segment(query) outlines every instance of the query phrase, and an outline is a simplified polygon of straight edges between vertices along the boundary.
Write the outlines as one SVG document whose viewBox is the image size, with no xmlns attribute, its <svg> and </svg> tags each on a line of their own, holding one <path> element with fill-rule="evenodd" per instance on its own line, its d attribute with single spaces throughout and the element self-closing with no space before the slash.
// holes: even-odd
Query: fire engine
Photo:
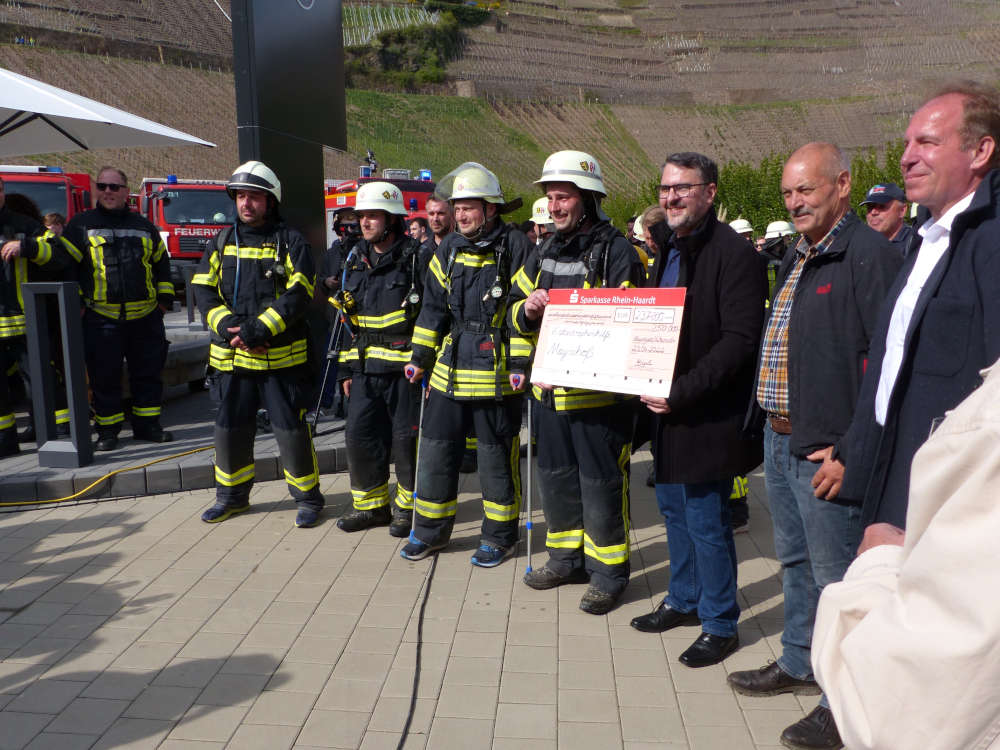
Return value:
<svg viewBox="0 0 1000 750">
<path fill-rule="evenodd" d="M 177 289 L 184 287 L 184 266 L 196 266 L 218 230 L 235 222 L 235 204 L 226 192 L 224 180 L 179 179 L 173 174 L 164 178 L 144 178 L 138 194 L 138 212 L 158 227 L 171 258 L 172 279 Z"/>
<path fill-rule="evenodd" d="M 415 179 L 410 169 L 383 169 L 381 177 L 373 176 L 371 167 L 361 166 L 358 180 L 327 180 L 325 184 L 325 206 L 327 237 L 327 245 L 331 244 L 336 237 L 333 229 L 336 213 L 343 209 L 354 207 L 358 188 L 367 182 L 378 181 L 389 182 L 402 190 L 405 208 L 409 211 L 408 216 L 421 215 L 425 216 L 426 201 L 433 193 L 435 187 L 430 170 L 420 169 Z"/>
<path fill-rule="evenodd" d="M 69 220 L 74 214 L 92 208 L 92 183 L 89 174 L 65 173 L 60 167 L 50 166 L 30 166 L 0 165 L 0 174 L 5 186 L 5 192 L 9 194 L 16 193 L 23 194 L 34 202 L 43 216 L 48 213 L 60 213 Z"/>
</svg>

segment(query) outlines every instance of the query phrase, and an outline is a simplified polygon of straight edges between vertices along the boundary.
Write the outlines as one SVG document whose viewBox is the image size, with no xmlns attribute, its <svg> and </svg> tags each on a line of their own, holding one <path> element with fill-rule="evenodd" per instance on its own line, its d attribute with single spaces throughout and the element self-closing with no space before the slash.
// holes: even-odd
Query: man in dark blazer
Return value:
<svg viewBox="0 0 1000 750">
<path fill-rule="evenodd" d="M 738 648 L 736 559 L 728 503 L 734 476 L 745 474 L 761 463 L 761 443 L 743 433 L 744 414 L 752 392 L 755 360 L 763 318 L 767 287 L 765 268 L 750 244 L 715 216 L 714 205 L 718 176 L 716 164 L 702 154 L 678 153 L 666 158 L 658 194 L 672 233 L 658 253 L 648 285 L 688 288 L 673 381 L 668 398 L 644 396 L 641 400 L 655 416 L 653 451 L 657 501 L 666 523 L 671 569 L 670 591 L 654 612 L 631 620 L 632 627 L 644 632 L 660 632 L 679 625 L 701 623 L 702 634 L 678 659 L 687 666 L 699 667 L 717 663 Z"/>
<path fill-rule="evenodd" d="M 883 530 L 887 536 L 897 535 L 905 523 L 912 457 L 940 419 L 981 383 L 980 372 L 1000 357 L 1000 169 L 1000 94 L 994 89 L 973 83 L 960 82 L 943 88 L 914 113 L 907 130 L 901 163 L 907 199 L 921 205 L 918 248 L 910 252 L 880 314 L 880 321 L 872 340 L 871 356 L 846 444 L 846 472 L 841 493 L 847 498 L 863 501 L 862 524 L 886 523 L 868 535 Z"/>
</svg>

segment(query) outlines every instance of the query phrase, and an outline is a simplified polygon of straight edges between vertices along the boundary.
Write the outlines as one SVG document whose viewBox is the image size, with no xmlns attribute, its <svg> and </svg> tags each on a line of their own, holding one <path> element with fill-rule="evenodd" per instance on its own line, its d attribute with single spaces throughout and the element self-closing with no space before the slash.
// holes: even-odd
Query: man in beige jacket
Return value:
<svg viewBox="0 0 1000 750">
<path fill-rule="evenodd" d="M 1000 362 L 985 372 L 985 382 L 951 412 L 913 458 L 906 532 L 885 523 L 868 526 L 857 557 L 840 583 L 827 585 L 821 596 L 813 635 L 812 662 L 815 675 L 827 696 L 844 743 L 850 750 L 918 748 L 922 750 L 997 750 L 1000 746 L 1000 602 L 996 592 L 1000 571 L 1000 504 L 996 492 L 1000 476 Z"/>
</svg>

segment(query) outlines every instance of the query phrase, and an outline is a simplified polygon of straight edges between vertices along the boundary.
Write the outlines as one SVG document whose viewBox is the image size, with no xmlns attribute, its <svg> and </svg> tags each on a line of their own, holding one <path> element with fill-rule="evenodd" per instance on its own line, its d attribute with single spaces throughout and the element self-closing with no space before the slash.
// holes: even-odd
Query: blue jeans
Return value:
<svg viewBox="0 0 1000 750">
<path fill-rule="evenodd" d="M 697 611 L 704 632 L 725 637 L 736 635 L 740 610 L 737 601 L 736 557 L 730 520 L 729 496 L 732 488 L 732 477 L 724 480 L 691 484 L 656 484 L 655 489 L 659 508 L 665 519 L 670 559 L 670 586 L 663 603 L 682 613 Z"/>
<path fill-rule="evenodd" d="M 811 482 L 820 464 L 789 454 L 789 436 L 775 433 L 768 425 L 765 432 L 764 468 L 773 526 L 776 555 L 783 568 L 784 628 L 782 636 L 783 652 L 777 662 L 782 671 L 798 679 L 810 679 L 812 675 L 810 656 L 812 634 L 819 595 L 826 584 L 840 581 L 854 557 L 861 538 L 860 507 L 841 505 L 816 498 Z"/>
</svg>

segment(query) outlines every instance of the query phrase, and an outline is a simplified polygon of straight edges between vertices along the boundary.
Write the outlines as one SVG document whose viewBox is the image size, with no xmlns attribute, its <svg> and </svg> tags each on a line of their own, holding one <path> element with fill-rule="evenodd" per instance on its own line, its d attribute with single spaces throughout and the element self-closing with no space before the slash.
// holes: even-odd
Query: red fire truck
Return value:
<svg viewBox="0 0 1000 750">
<path fill-rule="evenodd" d="M 92 183 L 89 174 L 64 173 L 62 168 L 53 166 L 30 166 L 0 165 L 0 177 L 4 182 L 6 194 L 18 193 L 30 198 L 36 205 L 43 216 L 48 213 L 60 213 L 69 220 L 74 214 L 92 208 Z"/>
<path fill-rule="evenodd" d="M 361 176 L 356 180 L 327 180 L 325 188 L 325 203 L 327 238 L 328 246 L 336 238 L 333 229 L 335 214 L 342 209 L 354 207 L 358 188 L 368 182 L 379 181 L 388 182 L 400 188 L 403 192 L 404 204 L 410 215 L 425 215 L 426 199 L 432 195 L 436 184 L 432 181 L 430 170 L 419 170 L 416 180 L 412 176 L 411 170 L 405 169 L 384 169 L 381 177 L 373 176 L 370 167 L 360 167 Z"/>
<path fill-rule="evenodd" d="M 173 174 L 164 178 L 144 178 L 138 194 L 138 212 L 158 227 L 170 255 L 173 281 L 178 290 L 184 286 L 184 266 L 196 266 L 214 236 L 223 226 L 232 225 L 235 220 L 235 206 L 225 189 L 226 182 L 222 180 L 179 179 Z"/>
</svg>

